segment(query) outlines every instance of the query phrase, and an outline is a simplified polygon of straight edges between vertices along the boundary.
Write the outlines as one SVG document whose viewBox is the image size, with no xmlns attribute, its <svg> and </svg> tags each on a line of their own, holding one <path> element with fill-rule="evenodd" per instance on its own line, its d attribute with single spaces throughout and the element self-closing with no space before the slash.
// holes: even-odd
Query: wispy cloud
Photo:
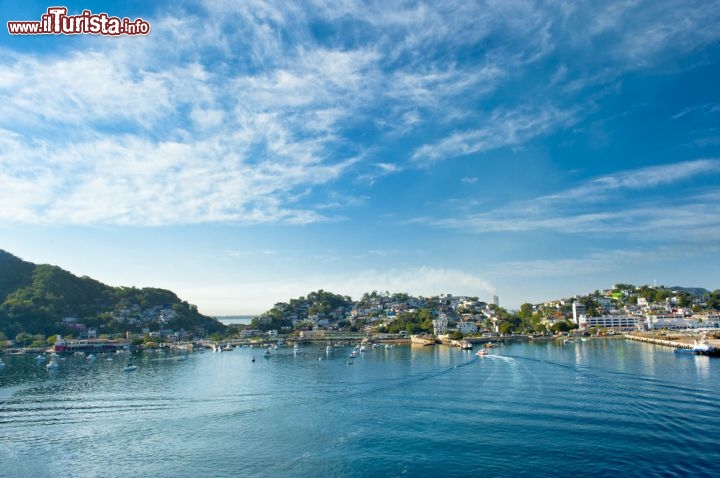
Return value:
<svg viewBox="0 0 720 478">
<path fill-rule="evenodd" d="M 587 181 L 574 188 L 531 200 L 513 203 L 491 211 L 438 220 L 420 219 L 438 226 L 465 230 L 477 233 L 534 231 L 541 230 L 570 234 L 633 235 L 649 240 L 707 240 L 720 226 L 720 220 L 714 212 L 720 205 L 720 195 L 713 193 L 697 193 L 692 189 L 680 198 L 667 199 L 663 198 L 655 201 L 630 199 L 625 195 L 636 190 L 678 186 L 685 180 L 720 173 L 720 159 L 706 159 L 659 166 L 652 166 L 605 176 Z"/>
<path fill-rule="evenodd" d="M 481 128 L 455 133 L 435 144 L 426 144 L 416 149 L 412 156 L 412 160 L 418 163 L 425 164 L 458 156 L 483 152 L 506 146 L 517 146 L 535 137 L 547 134 L 561 127 L 571 126 L 576 120 L 576 110 L 561 110 L 549 105 L 543 108 L 531 109 L 523 107 L 516 110 L 495 110 L 484 120 Z"/>
<path fill-rule="evenodd" d="M 576 124 L 593 109 L 592 101 L 583 100 L 591 87 L 615 81 L 624 72 L 650 65 L 665 52 L 687 52 L 715 42 L 720 35 L 718 2 L 623 2 L 605 6 L 590 2 L 558 3 L 449 1 L 437 3 L 339 2 L 313 1 L 306 4 L 253 0 L 245 2 L 207 1 L 172 7 L 152 21 L 152 35 L 142 38 L 81 38 L 76 48 L 56 53 L 3 51 L 0 68 L 0 219 L 10 222 L 149 225 L 224 222 L 253 223 L 264 222 L 307 223 L 331 220 L 322 205 L 332 204 L 307 191 L 343 189 L 342 180 L 353 179 L 366 186 L 383 176 L 394 175 L 416 166 L 437 167 L 444 159 L 522 145 Z M 596 194 L 617 187 L 630 189 L 633 177 L 614 177 L 618 187 L 599 182 L 565 194 Z M 654 185 L 664 184 L 662 174 L 680 174 L 658 169 Z M 712 163 L 696 164 L 697 171 L 714 172 Z"/>
<path fill-rule="evenodd" d="M 684 181 L 705 174 L 715 174 L 720 173 L 720 159 L 709 158 L 682 162 L 668 165 L 651 166 L 635 170 L 621 172 L 600 177 L 586 182 L 577 187 L 552 195 L 544 196 L 540 200 L 557 201 L 564 201 L 578 199 L 585 201 L 593 201 L 615 191 L 648 189 Z"/>
</svg>

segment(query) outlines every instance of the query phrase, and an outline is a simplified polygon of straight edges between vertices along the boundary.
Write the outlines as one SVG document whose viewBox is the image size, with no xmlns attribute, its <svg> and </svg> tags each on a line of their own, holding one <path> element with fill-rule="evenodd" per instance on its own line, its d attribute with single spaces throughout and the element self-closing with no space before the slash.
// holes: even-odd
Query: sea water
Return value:
<svg viewBox="0 0 720 478">
<path fill-rule="evenodd" d="M 720 358 L 674 354 L 672 349 L 621 340 L 600 340 L 517 344 L 494 348 L 487 357 L 445 346 L 428 347 L 404 346 L 371 349 L 350 361 L 351 345 L 326 352 L 324 346 L 303 345 L 298 352 L 283 347 L 264 359 L 262 349 L 243 348 L 227 352 L 136 354 L 137 370 L 125 373 L 126 357 L 100 354 L 95 360 L 69 356 L 51 373 L 31 356 L 3 356 L 6 365 L 0 372 L 0 477 L 153 476 L 157 477 L 312 476 L 354 477 L 435 476 L 720 476 L 720 405 Z"/>
</svg>

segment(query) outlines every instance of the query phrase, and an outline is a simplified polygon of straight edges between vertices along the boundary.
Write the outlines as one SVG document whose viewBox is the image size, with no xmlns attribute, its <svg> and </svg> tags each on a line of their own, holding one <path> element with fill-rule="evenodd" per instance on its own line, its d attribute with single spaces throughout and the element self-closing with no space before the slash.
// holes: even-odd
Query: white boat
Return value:
<svg viewBox="0 0 720 478">
<path fill-rule="evenodd" d="M 265 351 L 263 356 L 266 358 L 268 358 L 272 356 L 271 348 L 269 346 Z"/>
<path fill-rule="evenodd" d="M 47 360 L 46 359 L 44 355 L 37 355 L 35 358 L 36 363 L 39 364 L 43 363 Z"/>
<path fill-rule="evenodd" d="M 126 371 L 133 371 L 137 369 L 137 368 L 133 363 L 131 358 L 128 358 L 128 361 L 126 366 L 125 366 L 123 370 Z"/>
<path fill-rule="evenodd" d="M 473 344 L 470 342 L 465 340 L 461 340 L 458 345 L 462 350 L 470 350 L 473 348 Z"/>
<path fill-rule="evenodd" d="M 329 345 L 327 345 L 326 348 L 326 352 L 328 353 L 332 351 L 332 347 Z"/>
<path fill-rule="evenodd" d="M 475 354 L 477 356 L 484 356 L 488 354 L 487 350 L 483 348 L 483 349 L 478 350 Z"/>
<path fill-rule="evenodd" d="M 47 371 L 56 370 L 59 368 L 59 365 L 55 358 L 53 358 L 46 366 Z"/>
<path fill-rule="evenodd" d="M 354 358 L 359 356 L 359 352 L 357 350 L 353 350 L 350 355 L 351 358 Z"/>
<path fill-rule="evenodd" d="M 704 334 L 694 342 L 691 351 L 694 353 L 702 354 L 710 352 L 712 348 L 707 340 L 706 334 L 705 336 Z"/>
</svg>

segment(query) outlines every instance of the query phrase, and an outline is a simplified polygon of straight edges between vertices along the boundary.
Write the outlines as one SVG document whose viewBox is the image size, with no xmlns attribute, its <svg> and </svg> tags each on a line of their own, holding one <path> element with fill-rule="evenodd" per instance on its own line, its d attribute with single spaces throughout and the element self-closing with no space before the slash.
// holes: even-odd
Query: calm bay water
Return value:
<svg viewBox="0 0 720 478">
<path fill-rule="evenodd" d="M 486 358 L 448 347 L 373 349 L 347 365 L 350 346 L 326 353 L 323 347 L 304 346 L 296 355 L 291 348 L 280 349 L 269 359 L 262 358 L 262 350 L 246 348 L 224 353 L 193 353 L 183 360 L 172 354 L 146 354 L 136 356 L 137 371 L 123 372 L 124 358 L 101 356 L 93 362 L 69 356 L 53 374 L 27 356 L 2 356 L 6 365 L 0 372 L 0 477 L 241 476 L 544 476 L 667 476 L 720 474 L 720 455 L 717 439 L 720 434 L 720 359 L 674 354 L 671 349 L 619 340 L 593 340 L 564 344 L 520 344 L 496 348 Z"/>
</svg>

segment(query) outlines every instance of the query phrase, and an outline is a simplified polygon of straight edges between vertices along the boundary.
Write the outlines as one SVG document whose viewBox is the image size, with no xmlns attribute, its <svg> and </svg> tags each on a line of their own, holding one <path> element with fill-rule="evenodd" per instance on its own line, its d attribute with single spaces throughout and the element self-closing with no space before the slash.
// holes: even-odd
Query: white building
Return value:
<svg viewBox="0 0 720 478">
<path fill-rule="evenodd" d="M 470 321 L 458 321 L 457 328 L 460 333 L 466 334 L 472 334 L 477 332 L 477 323 Z"/>
<path fill-rule="evenodd" d="M 586 310 L 584 305 L 580 304 L 575 300 L 572 305 L 573 320 L 578 327 L 581 327 L 581 321 L 586 319 Z"/>
<path fill-rule="evenodd" d="M 447 317 L 441 317 L 432 321 L 433 325 L 433 332 L 435 336 L 447 334 L 448 321 Z"/>
<path fill-rule="evenodd" d="M 667 329 L 668 330 L 680 330 L 707 326 L 705 323 L 691 317 L 686 317 L 681 314 L 647 314 L 645 321 L 645 327 L 649 330 Z"/>
<path fill-rule="evenodd" d="M 606 315 L 608 316 L 592 317 L 581 316 L 579 324 L 580 328 L 605 328 L 617 330 L 639 330 L 643 318 L 630 316 L 612 315 Z"/>
</svg>

